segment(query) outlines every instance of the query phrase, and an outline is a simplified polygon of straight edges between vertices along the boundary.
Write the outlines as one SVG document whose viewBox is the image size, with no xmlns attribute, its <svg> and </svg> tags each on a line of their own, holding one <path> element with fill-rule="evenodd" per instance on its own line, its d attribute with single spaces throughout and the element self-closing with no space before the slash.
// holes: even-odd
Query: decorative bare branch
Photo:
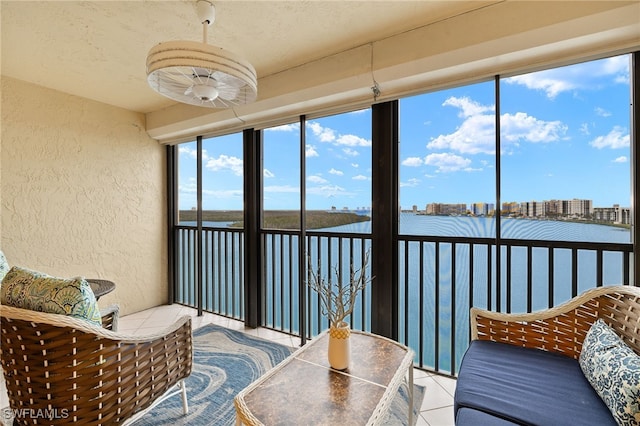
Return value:
<svg viewBox="0 0 640 426">
<path fill-rule="evenodd" d="M 336 277 L 336 284 L 334 285 L 321 276 L 319 267 L 315 272 L 312 266 L 311 256 L 308 254 L 309 287 L 317 293 L 321 303 L 322 314 L 328 317 L 330 326 L 336 326 L 340 323 L 353 312 L 358 294 L 375 278 L 366 276 L 366 268 L 369 262 L 369 256 L 370 252 L 368 249 L 364 255 L 361 268 L 356 269 L 353 263 L 350 264 L 349 277 L 348 283 L 344 283 L 342 271 L 336 266 L 332 267 Z"/>
</svg>

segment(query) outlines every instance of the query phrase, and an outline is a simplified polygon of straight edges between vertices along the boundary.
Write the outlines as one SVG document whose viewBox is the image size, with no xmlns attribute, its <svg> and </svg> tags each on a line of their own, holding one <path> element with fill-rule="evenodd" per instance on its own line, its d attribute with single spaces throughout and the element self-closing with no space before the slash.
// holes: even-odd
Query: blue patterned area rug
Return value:
<svg viewBox="0 0 640 426">
<path fill-rule="evenodd" d="M 180 396 L 173 397 L 158 406 L 137 422 L 136 426 L 178 425 L 201 426 L 229 426 L 235 424 L 235 410 L 233 402 L 234 397 L 243 389 L 293 352 L 296 349 L 215 325 L 207 325 L 194 331 L 194 362 L 192 374 L 186 379 L 189 407 L 189 412 L 187 416 L 182 415 L 182 405 Z M 402 386 L 393 403 L 391 415 L 387 424 L 401 425 L 406 423 L 407 402 L 407 386 Z M 418 418 L 424 394 L 424 387 L 416 385 L 414 392 L 414 421 Z"/>
</svg>

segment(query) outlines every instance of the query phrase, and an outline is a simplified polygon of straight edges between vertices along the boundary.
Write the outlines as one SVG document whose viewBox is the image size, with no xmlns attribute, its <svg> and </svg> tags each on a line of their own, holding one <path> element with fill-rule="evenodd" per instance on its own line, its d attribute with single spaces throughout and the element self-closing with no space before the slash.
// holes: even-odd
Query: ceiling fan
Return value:
<svg viewBox="0 0 640 426">
<path fill-rule="evenodd" d="M 203 42 L 185 41 L 176 41 L 160 43 L 151 49 L 147 57 L 147 80 L 152 89 L 164 96 L 183 103 L 214 108 L 226 108 L 253 102 L 257 96 L 257 78 L 255 70 L 249 62 L 238 56 L 219 47 L 207 44 L 207 29 L 215 21 L 215 9 L 213 4 L 206 0 L 197 0 L 197 12 L 203 27 Z"/>
</svg>

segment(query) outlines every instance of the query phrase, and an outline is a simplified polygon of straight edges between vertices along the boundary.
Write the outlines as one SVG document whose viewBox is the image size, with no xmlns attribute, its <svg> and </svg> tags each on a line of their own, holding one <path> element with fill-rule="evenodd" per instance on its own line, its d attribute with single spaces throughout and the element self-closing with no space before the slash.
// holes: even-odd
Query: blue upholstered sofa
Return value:
<svg viewBox="0 0 640 426">
<path fill-rule="evenodd" d="M 472 308 L 471 313 L 472 341 L 463 359 L 459 373 L 454 401 L 456 426 L 559 425 L 640 425 L 640 287 L 614 286 L 593 289 L 555 308 L 530 314 L 503 314 Z"/>
</svg>

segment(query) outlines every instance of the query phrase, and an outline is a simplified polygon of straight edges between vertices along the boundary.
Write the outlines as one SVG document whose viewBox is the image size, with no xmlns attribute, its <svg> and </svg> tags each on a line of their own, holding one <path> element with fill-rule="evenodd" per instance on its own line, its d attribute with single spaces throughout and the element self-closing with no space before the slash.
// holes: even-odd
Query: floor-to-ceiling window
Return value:
<svg viewBox="0 0 640 426">
<path fill-rule="evenodd" d="M 266 303 L 262 314 L 264 325 L 300 334 L 300 316 L 304 315 L 308 335 L 314 335 L 328 326 L 316 294 L 305 287 L 307 277 L 304 271 L 310 268 L 335 285 L 337 268 L 344 277 L 348 277 L 350 264 L 361 269 L 363 256 L 369 248 L 368 240 L 362 236 L 370 233 L 371 195 L 371 109 L 366 109 L 349 113 L 300 121 L 262 130 L 262 246 L 264 251 L 263 278 L 263 296 Z M 365 292 L 364 299 L 360 297 L 350 320 L 353 326 L 361 329 L 369 327 L 370 313 L 365 308 L 369 292 Z"/>
<path fill-rule="evenodd" d="M 203 138 L 202 143 L 202 239 L 202 305 L 204 310 L 215 312 L 236 318 L 241 317 L 242 308 L 244 239 L 243 234 L 243 178 L 244 174 L 243 161 L 243 140 L 241 132 L 228 135 L 210 138 Z"/>
<path fill-rule="evenodd" d="M 629 54 L 526 74 L 506 76 L 400 99 L 398 123 L 390 119 L 399 136 L 397 168 L 398 194 L 398 233 L 388 241 L 398 240 L 398 278 L 372 281 L 369 290 L 379 284 L 398 290 L 398 339 L 416 349 L 418 366 L 454 375 L 469 340 L 469 307 L 474 306 L 507 312 L 531 311 L 560 303 L 577 293 L 594 286 L 633 282 L 631 245 L 632 140 Z M 373 205 L 381 185 L 371 166 L 394 150 L 378 153 L 371 144 L 381 132 L 371 118 L 395 102 L 387 102 L 368 109 L 324 117 L 301 118 L 293 123 L 244 133 L 245 154 L 249 138 L 258 147 L 250 170 L 259 173 L 259 207 L 248 214 L 259 221 L 259 231 L 246 242 L 246 225 L 228 215 L 247 218 L 246 200 L 247 166 L 243 164 L 243 134 L 201 139 L 179 146 L 179 220 L 181 259 L 191 259 L 201 251 L 201 266 L 184 260 L 177 268 L 182 278 L 204 283 L 201 296 L 187 286 L 177 291 L 190 303 L 200 298 L 206 309 L 242 319 L 243 254 L 248 244 L 259 247 L 260 269 L 249 285 L 260 285 L 260 325 L 312 337 L 329 326 L 316 298 L 304 285 L 304 269 L 309 267 L 331 280 L 336 267 L 344 273 L 352 263 L 358 267 L 365 253 L 373 248 L 373 211 L 395 204 Z M 377 294 L 364 293 L 349 320 L 354 329 L 371 330 Z M 193 232 L 201 236 L 201 245 L 189 245 Z"/>
<path fill-rule="evenodd" d="M 630 54 L 602 59 L 500 79 L 500 93 L 502 218 L 501 237 L 505 239 L 546 240 L 599 243 L 630 243 L 631 172 L 630 163 Z M 506 247 L 503 254 L 511 257 L 504 265 L 505 287 L 502 308 L 509 311 L 540 309 L 569 299 L 573 294 L 597 286 L 624 283 L 624 255 L 595 249 L 575 251 L 567 248 L 527 247 Z"/>
<path fill-rule="evenodd" d="M 496 169 L 495 92 L 493 80 L 401 99 L 400 103 L 399 194 L 401 209 L 399 224 L 400 335 L 409 345 L 422 348 L 419 363 L 450 371 L 454 350 L 460 357 L 468 339 L 468 308 L 472 296 L 476 302 L 486 300 L 493 272 L 491 259 L 496 255 L 490 242 L 495 237 Z M 449 241 L 453 236 L 459 241 Z"/>
<path fill-rule="evenodd" d="M 174 186 L 177 192 L 172 209 L 176 212 L 175 221 L 175 244 L 173 269 L 175 273 L 174 282 L 174 299 L 179 302 L 196 307 L 197 289 L 195 285 L 197 274 L 197 266 L 196 257 L 198 252 L 197 245 L 197 232 L 198 188 L 198 173 L 197 160 L 198 146 L 196 141 L 180 144 L 176 150 L 176 171 L 174 175 L 177 182 Z"/>
<path fill-rule="evenodd" d="M 316 275 L 335 287 L 339 275 L 343 284 L 347 286 L 351 267 L 355 272 L 362 271 L 370 278 L 370 263 L 365 266 L 364 261 L 370 251 L 372 190 L 371 185 L 372 163 L 371 112 L 369 108 L 351 112 L 308 120 L 305 128 L 306 154 L 306 237 L 307 265 Z M 354 329 L 371 330 L 371 313 L 369 309 L 371 290 L 370 286 L 358 297 L 353 312 L 347 320 Z M 314 335 L 330 326 L 322 312 L 317 293 L 308 292 L 309 334 Z M 377 285 L 374 279 L 369 286 Z"/>
<path fill-rule="evenodd" d="M 421 362 L 438 370 L 455 371 L 468 339 L 468 307 L 477 306 L 509 312 L 525 312 L 556 305 L 591 287 L 629 282 L 631 201 L 630 96 L 630 54 L 525 74 L 497 78 L 493 80 L 401 99 L 400 104 L 400 206 L 399 249 L 400 335 L 410 346 L 420 346 Z M 607 243 L 628 245 L 610 247 Z"/>
<path fill-rule="evenodd" d="M 264 257 L 262 284 L 265 303 L 262 312 L 262 321 L 264 325 L 281 330 L 300 333 L 298 309 L 300 287 L 299 282 L 300 273 L 299 262 L 300 256 L 301 187 L 300 183 L 301 163 L 300 124 L 296 122 L 275 127 L 267 128 L 262 131 L 262 198 L 263 208 L 261 226 L 263 231 L 262 246 Z"/>
<path fill-rule="evenodd" d="M 176 298 L 189 305 L 236 318 L 242 318 L 243 265 L 243 185 L 242 134 L 233 134 L 214 138 L 200 138 L 196 141 L 181 144 L 178 150 L 178 194 L 177 198 L 178 220 L 176 271 L 178 282 L 176 286 Z"/>
</svg>

